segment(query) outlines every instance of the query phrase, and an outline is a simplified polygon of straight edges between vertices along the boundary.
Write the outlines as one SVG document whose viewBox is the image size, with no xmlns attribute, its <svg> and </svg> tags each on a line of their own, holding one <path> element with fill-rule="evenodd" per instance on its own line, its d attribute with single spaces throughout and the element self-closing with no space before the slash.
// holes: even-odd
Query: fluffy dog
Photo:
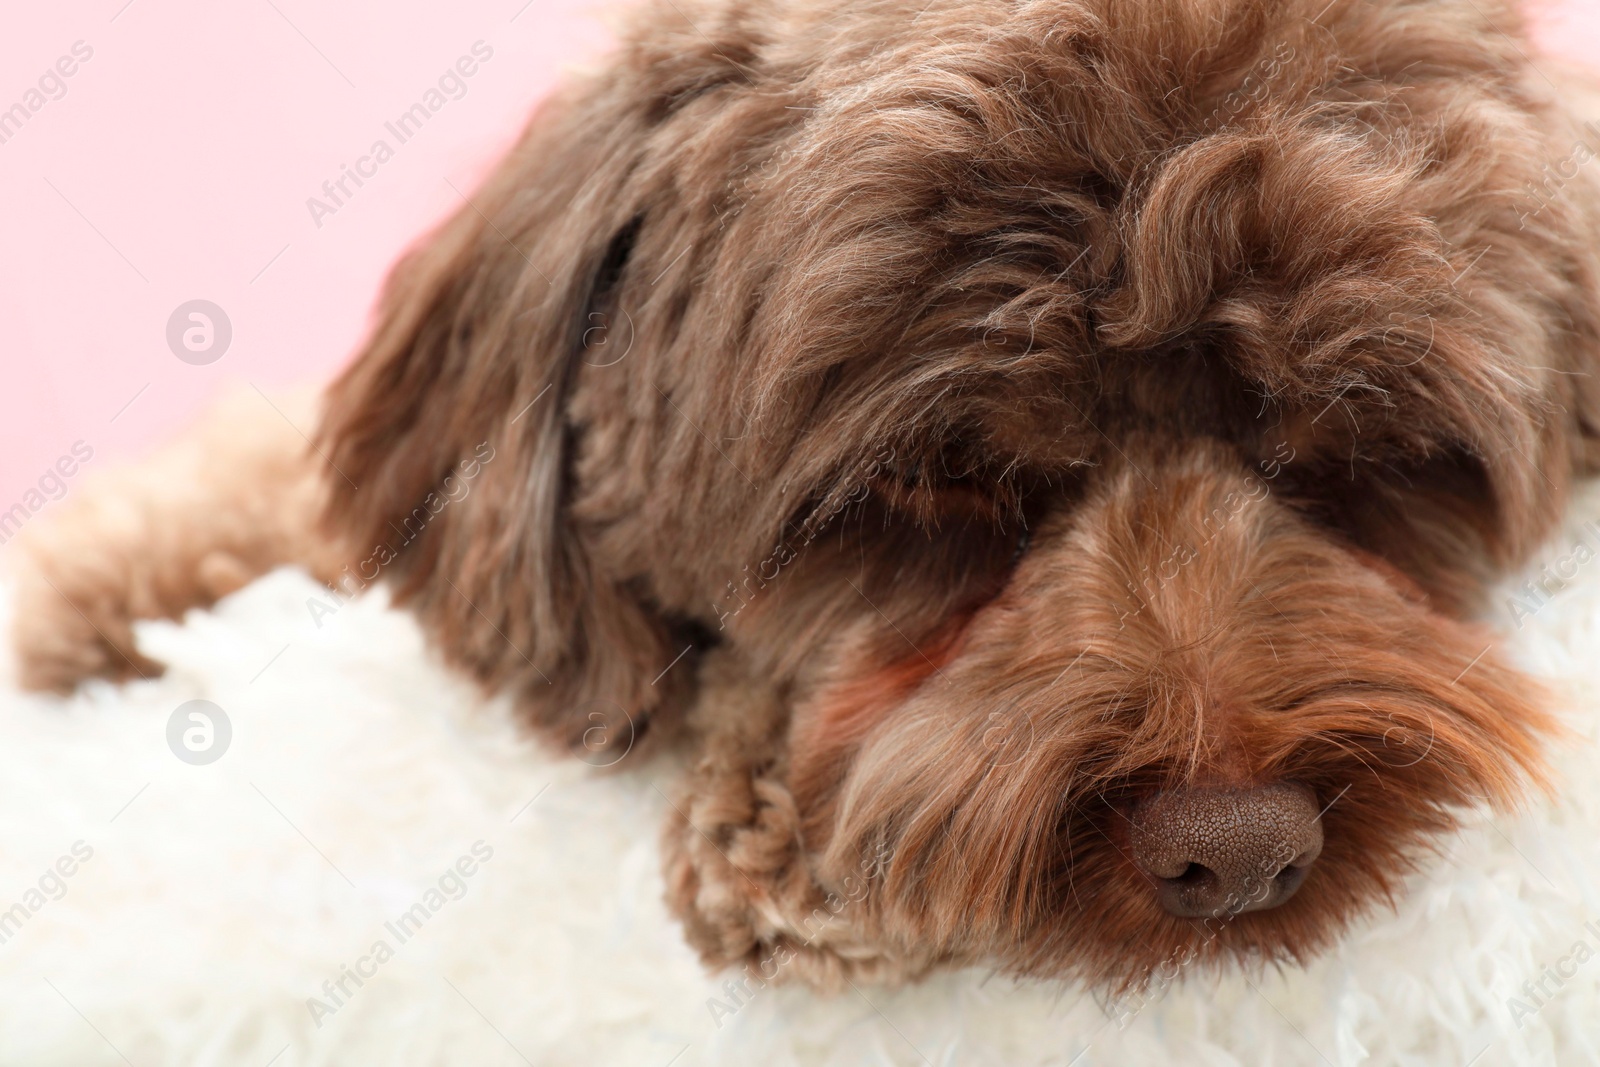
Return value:
<svg viewBox="0 0 1600 1067">
<path fill-rule="evenodd" d="M 313 451 L 269 411 L 258 440 L 229 420 L 170 461 L 184 468 L 86 500 L 37 541 L 18 634 L 30 682 L 65 689 L 85 675 L 146 673 L 128 623 L 205 603 L 279 562 L 303 562 L 343 595 L 386 578 L 447 659 L 495 690 L 511 690 L 538 731 L 588 757 L 670 736 L 693 763 L 665 838 L 668 897 L 705 961 L 828 983 L 912 978 L 935 966 L 968 964 L 1127 989 L 1172 966 L 1304 959 L 1385 900 L 1467 804 L 1512 804 L 1540 775 L 1540 746 L 1552 727 L 1538 696 L 1468 620 L 1493 576 L 1524 559 L 1553 528 L 1574 477 L 1595 468 L 1600 400 L 1600 212 L 1573 97 L 1529 62 L 1517 14 L 1499 0 L 677 0 L 641 11 L 610 64 L 543 106 L 515 150 L 460 212 L 395 268 L 366 348 L 327 393 Z"/>
</svg>

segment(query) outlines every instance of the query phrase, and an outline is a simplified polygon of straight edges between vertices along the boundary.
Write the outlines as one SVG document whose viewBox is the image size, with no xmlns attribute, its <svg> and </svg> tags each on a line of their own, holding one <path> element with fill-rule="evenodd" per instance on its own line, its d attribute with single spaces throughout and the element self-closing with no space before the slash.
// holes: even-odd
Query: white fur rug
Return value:
<svg viewBox="0 0 1600 1067">
<path fill-rule="evenodd" d="M 165 679 L 117 688 L 98 684 L 68 701 L 17 694 L 8 660 L 0 691 L 0 1007 L 0 1065 L 400 1065 L 979 1064 L 1571 1064 L 1600 1062 L 1600 570 L 1578 543 L 1599 546 L 1600 490 L 1591 487 L 1547 557 L 1575 581 L 1516 626 L 1525 609 L 1496 611 L 1517 661 L 1558 686 L 1574 739 L 1560 754 L 1561 800 L 1518 817 L 1476 821 L 1413 886 L 1398 910 L 1354 931 L 1338 951 L 1305 971 L 1184 984 L 1121 1025 L 1081 991 L 959 972 L 901 991 L 866 988 L 833 1000 L 782 987 L 737 1000 L 701 971 L 662 905 L 656 839 L 675 771 L 669 760 L 625 760 L 612 775 L 542 755 L 510 728 L 504 702 L 484 703 L 430 660 L 411 621 L 373 596 L 313 625 L 305 602 L 317 589 L 302 573 L 278 572 L 181 625 L 151 624 L 140 635 L 145 652 L 172 665 Z M 168 748 L 168 719 L 192 698 L 224 708 L 233 737 L 216 762 L 191 766 Z"/>
</svg>

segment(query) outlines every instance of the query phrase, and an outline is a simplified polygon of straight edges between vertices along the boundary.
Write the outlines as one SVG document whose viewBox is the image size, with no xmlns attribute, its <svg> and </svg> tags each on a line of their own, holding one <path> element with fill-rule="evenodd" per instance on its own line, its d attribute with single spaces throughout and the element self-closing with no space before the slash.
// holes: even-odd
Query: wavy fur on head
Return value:
<svg viewBox="0 0 1600 1067">
<path fill-rule="evenodd" d="M 1592 175 L 1550 180 L 1583 136 L 1571 107 L 1527 62 L 1516 13 L 1497 0 L 678 0 L 644 8 L 612 62 L 543 106 L 515 151 L 462 211 L 395 269 L 372 341 L 326 397 L 327 535 L 356 553 L 384 543 L 458 464 L 492 447 L 471 494 L 441 512 L 384 569 L 445 654 L 491 687 L 514 689 L 535 726 L 579 751 L 679 725 L 696 761 L 666 839 L 669 898 L 707 962 L 836 985 L 845 978 L 903 979 L 954 962 L 1129 988 L 1174 961 L 1303 959 L 1386 898 L 1464 804 L 1512 802 L 1538 773 L 1545 720 L 1535 692 L 1466 621 L 1488 578 L 1539 544 L 1595 455 L 1599 223 Z M 1181 786 L 1245 786 L 1282 781 L 1308 788 L 1323 808 L 1324 854 L 1297 897 L 1214 925 L 1165 915 L 1128 852 L 1128 813 L 1142 797 Z"/>
</svg>

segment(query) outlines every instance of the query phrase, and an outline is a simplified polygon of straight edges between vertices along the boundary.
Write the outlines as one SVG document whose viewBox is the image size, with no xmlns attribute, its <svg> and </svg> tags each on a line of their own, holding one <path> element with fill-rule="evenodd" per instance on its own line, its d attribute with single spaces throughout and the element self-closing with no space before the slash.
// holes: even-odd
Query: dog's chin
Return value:
<svg viewBox="0 0 1600 1067">
<path fill-rule="evenodd" d="M 1483 634 L 1431 611 L 1417 591 L 1266 501 L 1219 536 L 1136 615 L 1106 607 L 1105 593 L 1142 562 L 1116 529 L 1116 516 L 1089 500 L 1067 524 L 1042 525 L 1032 554 L 999 598 L 949 635 L 905 659 L 878 656 L 870 639 L 842 642 L 854 650 L 795 708 L 789 782 L 814 875 L 828 891 L 868 869 L 870 889 L 851 918 L 863 940 L 906 955 L 991 967 L 1020 976 L 1077 979 L 1119 995 L 1231 964 L 1303 963 L 1330 946 L 1357 916 L 1400 901 L 1405 879 L 1445 842 L 1466 808 L 1513 805 L 1540 775 L 1539 740 L 1550 726 L 1528 681 L 1500 663 Z M 1293 807 L 1303 839 L 1241 891 L 1198 896 L 1183 884 L 1185 863 L 1166 869 L 1142 853 L 1136 831 L 1158 797 L 1267 797 L 1252 803 Z M 1210 507 L 1202 485 L 1170 507 Z"/>
</svg>

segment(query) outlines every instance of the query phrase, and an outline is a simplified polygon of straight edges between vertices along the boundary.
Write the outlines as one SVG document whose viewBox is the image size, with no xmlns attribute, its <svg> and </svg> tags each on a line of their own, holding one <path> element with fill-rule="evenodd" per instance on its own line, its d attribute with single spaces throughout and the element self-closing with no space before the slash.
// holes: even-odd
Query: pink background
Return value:
<svg viewBox="0 0 1600 1067">
<path fill-rule="evenodd" d="M 217 392 L 248 382 L 270 391 L 325 381 L 350 355 L 362 336 L 378 286 L 396 255 L 460 202 L 450 183 L 466 193 L 519 131 L 534 102 L 572 66 L 594 61 L 607 47 L 607 18 L 627 0 L 459 0 L 451 4 L 385 0 L 235 0 L 83 0 L 68 5 L 30 4 L 9 15 L 0 43 L 0 111 L 15 103 L 79 39 L 94 49 L 59 99 L 49 102 L 0 148 L 0 196 L 6 206 L 5 245 L 0 264 L 0 512 L 12 505 L 78 439 L 95 448 L 91 470 L 150 446 L 180 428 Z M 403 112 L 480 39 L 493 49 L 459 100 L 451 100 L 334 215 L 315 226 L 305 201 L 384 136 L 383 124 Z M 232 320 L 233 344 L 219 362 L 197 367 L 177 360 L 164 340 L 167 319 L 179 304 L 198 297 L 218 303 Z M 1545 49 L 1600 66 L 1600 0 L 1541 0 L 1540 31 Z"/>
</svg>

